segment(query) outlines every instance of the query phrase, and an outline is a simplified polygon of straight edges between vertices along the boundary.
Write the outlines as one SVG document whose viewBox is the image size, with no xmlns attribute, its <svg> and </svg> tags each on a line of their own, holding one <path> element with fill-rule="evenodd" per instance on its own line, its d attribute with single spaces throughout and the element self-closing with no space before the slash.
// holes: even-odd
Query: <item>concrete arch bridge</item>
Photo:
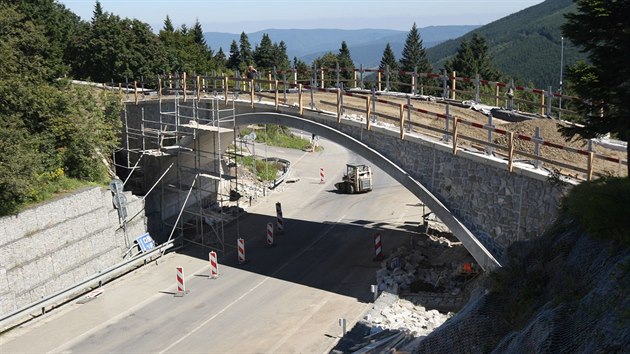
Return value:
<svg viewBox="0 0 630 354">
<path fill-rule="evenodd" d="M 145 161 L 145 170 L 159 171 L 143 181 L 149 186 L 159 176 L 169 176 L 164 179 L 179 179 L 185 186 L 194 185 L 202 164 L 211 172 L 208 176 L 221 179 L 225 166 L 220 167 L 221 155 L 235 138 L 234 127 L 252 124 L 278 124 L 310 132 L 335 142 L 362 156 L 397 180 L 427 205 L 449 228 L 485 270 L 500 267 L 503 262 L 503 250 L 513 242 L 538 237 L 555 218 L 558 199 L 562 191 L 548 181 L 548 173 L 527 162 L 518 162 L 513 156 L 513 146 L 509 142 L 506 158 L 496 157 L 483 151 L 462 148 L 457 126 L 463 123 L 446 114 L 447 136 L 436 138 L 419 133 L 416 128 L 422 125 L 413 121 L 410 108 L 400 104 L 397 108 L 399 114 L 383 113 L 371 114 L 369 97 L 351 93 L 343 103 L 339 93 L 326 96 L 317 106 L 332 108 L 328 110 L 315 107 L 312 100 L 309 108 L 303 104 L 303 93 L 298 92 L 298 102 L 280 104 L 277 91 L 275 95 L 260 94 L 257 101 L 252 94 L 239 97 L 173 97 L 161 96 L 159 100 L 128 101 L 125 106 L 125 142 L 129 167 L 146 155 L 163 156 L 150 162 Z M 214 152 L 214 157 L 191 153 L 186 162 L 192 172 L 188 173 L 174 172 L 168 161 L 175 161 L 173 152 L 177 150 L 180 157 L 182 151 L 203 150 Z M 173 216 L 181 203 L 171 206 Z M 147 209 L 148 217 L 158 211 Z M 359 100 L 353 104 L 350 99 Z"/>
</svg>

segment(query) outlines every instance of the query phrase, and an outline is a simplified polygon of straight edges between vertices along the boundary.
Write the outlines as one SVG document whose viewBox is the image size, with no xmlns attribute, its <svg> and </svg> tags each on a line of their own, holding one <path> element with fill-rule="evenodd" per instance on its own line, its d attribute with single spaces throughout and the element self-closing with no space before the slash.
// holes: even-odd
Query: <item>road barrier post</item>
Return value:
<svg viewBox="0 0 630 354">
<path fill-rule="evenodd" d="M 382 245 L 381 240 L 381 234 L 377 232 L 374 236 L 374 244 L 375 256 L 374 261 L 379 261 L 383 259 Z"/>
<path fill-rule="evenodd" d="M 243 238 L 238 238 L 237 241 L 238 256 L 238 260 L 239 264 L 243 264 L 246 262 L 245 253 L 245 242 Z"/>
<path fill-rule="evenodd" d="M 284 231 L 283 218 L 281 203 L 277 201 L 276 205 L 277 221 L 276 223 L 278 232 L 281 233 Z"/>
<path fill-rule="evenodd" d="M 217 254 L 215 251 L 211 251 L 209 254 L 210 268 L 210 278 L 215 279 L 218 277 L 218 271 Z"/>
<path fill-rule="evenodd" d="M 325 181 L 325 177 L 323 168 L 320 168 L 320 184 L 323 184 Z"/>
<path fill-rule="evenodd" d="M 182 266 L 178 266 L 177 265 L 176 270 L 177 290 L 175 294 L 176 297 L 183 297 L 187 292 L 185 289 L 184 274 L 184 270 Z"/>
<path fill-rule="evenodd" d="M 273 231 L 274 233 L 273 227 L 273 223 L 269 222 L 267 225 L 267 237 L 266 241 L 268 246 L 273 246 L 274 244 L 274 238 Z"/>
</svg>

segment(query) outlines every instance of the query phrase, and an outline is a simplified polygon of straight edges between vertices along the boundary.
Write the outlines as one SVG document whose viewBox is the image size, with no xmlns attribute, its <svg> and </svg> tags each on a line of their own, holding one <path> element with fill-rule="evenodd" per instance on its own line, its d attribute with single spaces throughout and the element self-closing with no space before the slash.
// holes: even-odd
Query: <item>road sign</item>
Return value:
<svg viewBox="0 0 630 354">
<path fill-rule="evenodd" d="M 149 251 L 155 247 L 155 243 L 149 233 L 146 233 L 136 238 L 136 242 L 137 242 L 140 248 L 143 253 Z"/>
</svg>

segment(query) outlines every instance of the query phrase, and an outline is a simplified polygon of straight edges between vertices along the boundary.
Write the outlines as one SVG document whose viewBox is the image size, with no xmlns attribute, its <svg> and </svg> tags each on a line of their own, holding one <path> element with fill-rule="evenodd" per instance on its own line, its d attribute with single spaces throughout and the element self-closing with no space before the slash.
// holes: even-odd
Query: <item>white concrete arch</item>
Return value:
<svg viewBox="0 0 630 354">
<path fill-rule="evenodd" d="M 362 156 L 387 173 L 426 204 L 435 215 L 442 220 L 462 243 L 484 270 L 491 270 L 502 266 L 498 260 L 478 239 L 469 229 L 460 222 L 438 198 L 420 183 L 401 168 L 383 155 L 360 141 L 340 131 L 325 125 L 293 115 L 273 112 L 255 112 L 253 113 L 243 113 L 235 115 L 236 125 L 263 124 L 276 124 L 290 127 L 310 132 L 332 141 Z"/>
</svg>

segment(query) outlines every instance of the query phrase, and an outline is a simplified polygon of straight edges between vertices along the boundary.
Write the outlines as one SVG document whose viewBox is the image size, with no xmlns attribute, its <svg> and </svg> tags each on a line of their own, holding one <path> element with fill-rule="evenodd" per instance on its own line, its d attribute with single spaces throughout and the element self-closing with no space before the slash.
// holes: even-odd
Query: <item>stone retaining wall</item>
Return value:
<svg viewBox="0 0 630 354">
<path fill-rule="evenodd" d="M 97 187 L 82 190 L 24 211 L 16 215 L 0 218 L 0 315 L 4 315 L 64 289 L 122 261 L 124 254 L 136 238 L 146 231 L 146 223 L 143 212 L 127 225 L 127 234 L 119 227 L 118 212 L 113 206 L 111 191 Z M 143 201 L 129 193 L 125 193 L 128 203 L 128 214 L 131 217 L 144 208 Z"/>
</svg>

